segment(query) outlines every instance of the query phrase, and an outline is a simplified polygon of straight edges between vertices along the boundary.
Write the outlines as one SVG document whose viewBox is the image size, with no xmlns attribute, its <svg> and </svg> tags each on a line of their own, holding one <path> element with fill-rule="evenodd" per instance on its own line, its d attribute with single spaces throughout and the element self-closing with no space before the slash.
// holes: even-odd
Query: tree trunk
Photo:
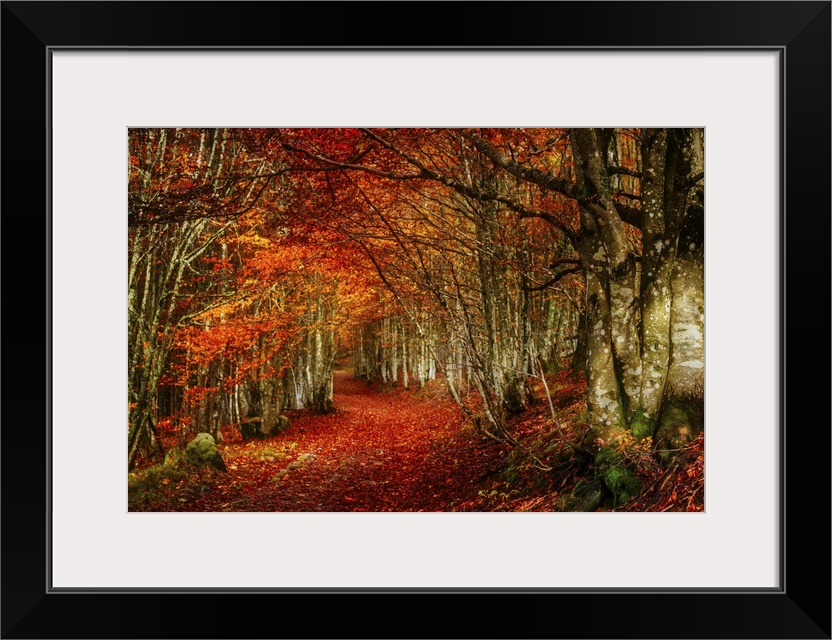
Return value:
<svg viewBox="0 0 832 640">
<path fill-rule="evenodd" d="M 624 225 L 611 202 L 606 171 L 598 161 L 607 151 L 598 145 L 603 135 L 579 130 L 574 134 L 579 184 L 584 200 L 580 202 L 582 215 L 581 253 L 586 267 L 587 305 L 587 369 L 589 420 L 596 438 L 608 445 L 617 441 L 629 429 L 638 437 L 653 435 L 658 423 L 661 446 L 679 447 L 702 430 L 701 402 L 704 385 L 704 337 L 703 218 L 700 196 L 691 196 L 691 186 L 701 170 L 701 136 L 697 130 L 649 131 L 644 132 L 642 203 L 642 271 L 636 270 L 631 248 L 622 241 Z"/>
</svg>

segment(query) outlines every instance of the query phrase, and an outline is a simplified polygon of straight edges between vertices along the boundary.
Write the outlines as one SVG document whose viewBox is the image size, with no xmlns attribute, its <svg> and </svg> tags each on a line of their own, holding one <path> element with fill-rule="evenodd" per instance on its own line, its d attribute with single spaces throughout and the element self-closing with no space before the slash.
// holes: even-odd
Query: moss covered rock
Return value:
<svg viewBox="0 0 832 640">
<path fill-rule="evenodd" d="M 210 434 L 204 433 L 199 433 L 187 446 L 185 450 L 185 456 L 187 461 L 194 466 L 203 466 L 207 465 L 224 472 L 228 470 L 216 446 L 215 440 Z"/>
<path fill-rule="evenodd" d="M 588 482 L 583 480 L 578 483 L 573 491 L 573 498 L 569 501 L 568 510 L 575 512 L 594 512 L 601 506 L 605 492 L 603 483 L 598 479 Z"/>
<path fill-rule="evenodd" d="M 611 447 L 603 447 L 597 452 L 595 460 L 597 474 L 611 492 L 616 507 L 639 495 L 643 488 L 642 481 L 626 467 L 626 460 L 622 454 Z"/>
<path fill-rule="evenodd" d="M 279 415 L 272 420 L 265 420 L 259 417 L 249 418 L 243 420 L 239 427 L 240 433 L 244 440 L 256 438 L 260 439 L 277 435 L 289 428 L 290 424 L 289 418 L 283 415 Z"/>
<path fill-rule="evenodd" d="M 261 428 L 262 421 L 259 417 L 254 419 L 245 419 L 239 426 L 239 430 L 242 437 L 245 440 L 262 437 Z"/>
</svg>

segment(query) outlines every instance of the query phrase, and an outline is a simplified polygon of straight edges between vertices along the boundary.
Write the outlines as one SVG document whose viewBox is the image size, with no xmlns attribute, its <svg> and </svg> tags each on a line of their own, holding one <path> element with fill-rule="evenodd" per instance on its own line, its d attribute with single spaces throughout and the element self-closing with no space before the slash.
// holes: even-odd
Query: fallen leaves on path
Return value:
<svg viewBox="0 0 832 640">
<path fill-rule="evenodd" d="M 490 440 L 463 421 L 459 409 L 449 399 L 440 381 L 418 391 L 384 388 L 354 380 L 348 372 L 335 373 L 335 411 L 323 416 L 310 411 L 290 412 L 291 426 L 276 438 L 219 444 L 229 472 L 183 467 L 148 467 L 142 480 L 145 492 L 132 491 L 130 511 L 287 512 L 568 511 L 575 484 L 593 477 L 592 461 L 575 453 L 569 443 L 579 443 L 587 435 L 585 385 L 581 379 L 564 371 L 554 375 L 549 383 L 562 430 L 555 425 L 542 391 L 533 387 L 530 406 L 510 421 L 510 430 L 519 443 L 513 447 Z M 704 449 L 702 438 L 696 439 L 664 474 L 645 478 L 645 494 L 615 510 L 638 511 L 703 511 Z"/>
<path fill-rule="evenodd" d="M 340 371 L 335 376 L 335 412 L 323 416 L 307 411 L 290 413 L 291 427 L 279 436 L 265 440 L 226 445 L 220 448 L 229 470 L 228 474 L 211 474 L 210 484 L 194 498 L 173 508 L 191 511 L 376 511 L 448 511 L 465 502 L 477 498 L 481 480 L 494 473 L 509 447 L 485 440 L 463 424 L 458 408 L 435 386 L 416 392 L 398 388 L 381 390 Z"/>
</svg>

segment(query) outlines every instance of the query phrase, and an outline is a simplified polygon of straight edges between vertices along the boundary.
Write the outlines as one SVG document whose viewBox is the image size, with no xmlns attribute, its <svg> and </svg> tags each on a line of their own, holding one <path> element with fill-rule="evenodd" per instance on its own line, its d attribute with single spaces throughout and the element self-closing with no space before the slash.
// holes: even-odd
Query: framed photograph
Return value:
<svg viewBox="0 0 832 640">
<path fill-rule="evenodd" d="M 830 637 L 829 465 L 828 370 L 830 194 L 830 2 L 668 3 L 75 3 L 4 2 L 2 28 L 4 108 L 4 326 L 2 636 L 9 637 L 503 636 L 508 637 Z M 355 410 L 368 422 L 376 410 L 352 378 L 362 376 L 398 403 L 404 383 L 429 383 L 431 352 L 439 375 L 473 385 L 477 340 L 451 333 L 470 319 L 446 310 L 441 336 L 439 351 L 425 345 L 416 295 L 461 288 L 457 271 L 431 268 L 405 284 L 397 261 L 431 252 L 432 263 L 464 265 L 466 248 L 491 269 L 492 298 L 509 299 L 507 273 L 523 273 L 527 292 L 561 282 L 560 295 L 587 294 L 576 303 L 611 348 L 619 400 L 590 397 L 580 441 L 564 427 L 571 447 L 591 447 L 590 472 L 600 479 L 598 501 L 591 501 L 569 451 L 521 444 L 546 474 L 558 463 L 578 474 L 560 501 L 553 488 L 521 494 L 492 479 L 461 497 L 432 485 L 426 503 L 389 497 L 372 473 L 355 492 L 336 484 L 350 460 L 325 465 L 314 447 L 274 438 L 283 423 L 266 399 L 279 392 L 287 416 L 303 425 L 302 406 L 327 410 L 333 380 L 356 391 Z M 651 149 L 663 144 L 680 151 L 658 171 L 673 173 L 685 207 L 702 212 L 703 225 L 676 231 L 673 251 L 703 257 L 704 302 L 696 308 L 704 324 L 704 359 L 691 349 L 696 324 L 678 319 L 677 362 L 704 379 L 699 414 L 649 427 L 661 453 L 685 450 L 705 427 L 704 468 L 684 467 L 654 483 L 653 501 L 627 511 L 629 482 L 611 456 L 620 439 L 608 421 L 615 406 L 635 434 L 645 411 L 632 408 L 628 388 L 637 369 L 620 366 L 628 343 L 613 325 L 628 314 L 623 284 L 603 281 L 592 302 L 584 283 L 569 286 L 567 270 L 612 262 L 615 238 L 634 248 L 634 289 L 663 296 L 654 268 L 674 222 L 667 216 L 649 243 L 620 218 L 650 214 Z M 339 509 L 292 489 L 297 510 L 251 500 L 242 476 L 217 480 L 213 470 L 193 484 L 153 469 L 156 439 L 173 438 L 184 448 L 196 430 L 223 444 L 218 465 L 286 466 L 262 484 L 274 498 L 303 473 L 337 490 Z M 337 227 L 377 268 L 336 294 L 355 301 L 377 276 L 409 316 L 378 315 L 379 298 L 300 326 L 286 309 L 312 308 L 284 292 L 252 306 L 245 282 L 270 270 L 291 276 L 330 301 L 333 268 L 359 273 L 358 262 L 330 232 Z M 146 274 L 194 248 L 156 224 L 160 215 L 185 222 L 192 211 L 184 194 L 236 218 L 233 244 L 211 226 L 187 231 L 213 248 L 189 264 L 188 285 L 154 280 L 191 328 L 170 333 L 128 312 L 128 297 L 151 298 Z M 547 226 L 524 236 L 523 264 L 496 255 L 495 244 L 463 235 L 456 216 L 479 215 L 488 201 L 515 215 L 489 232 L 506 238 L 527 217 L 555 226 L 573 246 L 550 255 Z M 312 210 L 304 229 L 255 220 L 247 199 L 255 189 L 272 189 L 280 167 L 267 164 L 280 151 L 297 180 L 290 203 L 277 192 L 268 202 L 271 220 Z M 339 323 L 350 331 L 332 351 L 322 387 L 263 387 L 261 373 L 305 367 L 310 380 L 329 335 L 315 329 Z M 519 351 L 538 354 L 522 373 L 557 420 L 549 361 L 579 348 L 565 337 L 545 359 L 546 342 L 531 340 Z M 475 406 L 459 402 L 483 435 L 509 438 L 487 403 L 495 371 L 483 370 Z M 159 339 L 184 355 L 155 378 L 125 385 L 123 371 L 148 370 Z M 528 332 L 580 334 L 566 301 Z M 437 187 L 381 190 L 371 179 L 397 180 L 415 175 Z M 264 327 L 249 345 L 250 330 L 211 332 L 231 317 Z M 485 158 L 483 174 L 458 180 L 467 155 Z M 260 248 L 291 233 L 306 240 L 267 255 Z M 409 424 L 445 401 L 433 397 L 402 419 Z M 143 389 L 166 404 L 145 421 Z M 492 333 L 492 352 L 519 331 L 509 325 Z M 541 200 L 535 189 L 545 183 L 572 205 Z M 443 245 L 421 241 L 427 228 L 449 230 Z M 261 358 L 266 333 L 286 356 Z M 300 614 L 304 604 L 328 609 L 319 621 Z M 456 468 L 429 481 L 456 487 Z M 408 630 L 390 630 L 381 604 Z M 510 404 L 505 387 L 496 387 L 501 411 Z M 591 177 L 602 154 L 606 182 Z M 157 156 L 176 179 L 152 171 Z M 622 232 L 616 236 L 604 211 L 614 212 Z M 228 147 L 240 167 L 216 159 Z M 126 465 L 152 470 L 126 478 Z M 675 377 L 660 393 L 682 388 Z M 193 417 L 212 427 L 190 429 Z M 373 450 L 382 467 L 384 444 Z"/>
</svg>

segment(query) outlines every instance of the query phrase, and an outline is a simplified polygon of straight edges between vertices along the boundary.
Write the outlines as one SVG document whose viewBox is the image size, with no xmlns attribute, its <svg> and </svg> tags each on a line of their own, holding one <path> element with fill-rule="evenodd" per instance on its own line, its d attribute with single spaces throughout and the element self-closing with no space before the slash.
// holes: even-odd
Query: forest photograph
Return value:
<svg viewBox="0 0 832 640">
<path fill-rule="evenodd" d="M 704 128 L 129 128 L 128 137 L 128 401 L 125 429 L 129 512 L 696 512 L 705 511 Z"/>
</svg>

